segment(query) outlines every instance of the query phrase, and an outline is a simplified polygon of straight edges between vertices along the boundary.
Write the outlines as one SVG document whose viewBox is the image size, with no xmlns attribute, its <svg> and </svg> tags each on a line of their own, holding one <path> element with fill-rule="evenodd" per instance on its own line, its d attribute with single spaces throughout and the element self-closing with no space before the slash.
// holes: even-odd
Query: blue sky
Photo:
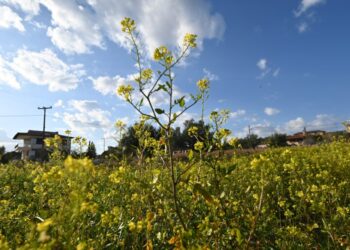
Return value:
<svg viewBox="0 0 350 250">
<path fill-rule="evenodd" d="M 226 108 L 232 111 L 227 127 L 233 130 L 235 136 L 246 136 L 248 124 L 253 127 L 255 133 L 265 137 L 273 132 L 292 133 L 302 130 L 305 125 L 307 129 L 342 130 L 341 122 L 350 118 L 346 102 L 350 87 L 350 34 L 348 30 L 350 1 L 344 0 L 284 0 L 215 1 L 203 0 L 157 0 L 151 1 L 141 0 L 119 1 L 111 0 L 61 0 L 0 0 L 0 145 L 6 145 L 10 151 L 16 143 L 10 139 L 16 132 L 42 128 L 42 111 L 37 110 L 37 106 L 52 105 L 53 109 L 48 111 L 47 129 L 53 131 L 72 130 L 74 135 L 82 135 L 95 142 L 100 152 L 102 148 L 102 138 L 106 138 L 107 145 L 115 145 L 113 124 L 118 118 L 131 125 L 138 115 L 115 94 L 116 86 L 129 81 L 136 69 L 129 53 L 119 26 L 120 20 L 127 15 L 135 19 L 144 42 L 146 60 L 154 48 L 164 45 L 174 48 L 187 32 L 198 34 L 199 48 L 176 70 L 177 86 L 180 93 L 196 92 L 196 81 L 205 76 L 211 79 L 210 97 L 207 103 L 207 114 L 212 110 Z M 197 119 L 201 108 L 197 107 L 190 110 L 179 122 L 192 118 Z"/>
</svg>

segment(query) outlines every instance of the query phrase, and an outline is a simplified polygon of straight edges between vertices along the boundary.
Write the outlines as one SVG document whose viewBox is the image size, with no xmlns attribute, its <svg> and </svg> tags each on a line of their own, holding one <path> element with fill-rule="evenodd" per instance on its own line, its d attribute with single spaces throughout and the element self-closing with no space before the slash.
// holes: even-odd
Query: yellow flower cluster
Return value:
<svg viewBox="0 0 350 250">
<path fill-rule="evenodd" d="M 209 88 L 209 80 L 206 78 L 202 79 L 197 82 L 197 85 L 200 91 L 203 92 Z"/>
<path fill-rule="evenodd" d="M 136 29 L 136 24 L 134 20 L 130 18 L 127 17 L 125 18 L 121 21 L 122 31 L 125 32 L 130 33 Z"/>
<path fill-rule="evenodd" d="M 144 69 L 141 73 L 141 75 L 142 79 L 147 81 L 151 79 L 153 75 L 153 71 L 150 69 Z"/>
<path fill-rule="evenodd" d="M 185 47 L 189 46 L 189 47 L 193 48 L 197 47 L 196 38 L 197 40 L 197 35 L 188 33 L 184 36 L 184 42 L 183 42 Z"/>
<path fill-rule="evenodd" d="M 117 94 L 122 97 L 126 100 L 129 101 L 131 97 L 131 95 L 134 89 L 131 85 L 120 85 L 117 90 Z"/>
</svg>

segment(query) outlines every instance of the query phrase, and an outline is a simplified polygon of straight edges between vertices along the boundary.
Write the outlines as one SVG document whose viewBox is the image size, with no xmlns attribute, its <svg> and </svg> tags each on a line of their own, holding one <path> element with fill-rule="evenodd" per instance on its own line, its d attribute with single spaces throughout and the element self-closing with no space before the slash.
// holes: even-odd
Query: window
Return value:
<svg viewBox="0 0 350 250">
<path fill-rule="evenodd" d="M 43 139 L 41 138 L 37 138 L 36 140 L 36 144 L 38 144 L 42 145 L 43 143 Z"/>
</svg>

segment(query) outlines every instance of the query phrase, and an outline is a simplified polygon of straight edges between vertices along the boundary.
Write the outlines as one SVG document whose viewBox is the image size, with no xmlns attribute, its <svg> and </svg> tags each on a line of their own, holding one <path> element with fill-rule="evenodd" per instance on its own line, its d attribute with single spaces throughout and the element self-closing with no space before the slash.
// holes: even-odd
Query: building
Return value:
<svg viewBox="0 0 350 250">
<path fill-rule="evenodd" d="M 317 138 L 320 138 L 326 135 L 326 131 L 320 130 L 306 131 L 305 128 L 303 132 L 299 132 L 289 136 L 287 136 L 287 144 L 291 146 L 310 145 L 314 144 L 317 142 Z"/>
<path fill-rule="evenodd" d="M 17 146 L 16 149 L 17 151 L 22 153 L 21 160 L 41 160 L 43 156 L 43 152 L 45 152 L 43 149 L 43 132 L 34 130 L 28 130 L 28 132 L 19 132 L 12 138 L 15 140 L 23 140 L 23 146 Z M 61 135 L 57 132 L 51 132 L 47 131 L 45 134 L 45 138 L 51 138 L 55 136 L 55 135 L 59 135 L 62 139 L 62 150 L 70 154 L 71 146 L 71 141 L 72 137 L 63 135 Z"/>
</svg>

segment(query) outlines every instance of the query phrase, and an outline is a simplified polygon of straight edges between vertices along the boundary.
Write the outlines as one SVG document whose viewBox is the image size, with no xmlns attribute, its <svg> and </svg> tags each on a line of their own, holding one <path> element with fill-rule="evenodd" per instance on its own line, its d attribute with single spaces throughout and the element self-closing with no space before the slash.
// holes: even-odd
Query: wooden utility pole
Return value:
<svg viewBox="0 0 350 250">
<path fill-rule="evenodd" d="M 44 107 L 38 107 L 39 110 L 44 110 L 44 114 L 43 125 L 43 133 L 42 138 L 43 140 L 42 145 L 42 149 L 44 149 L 45 142 L 44 144 L 45 136 L 46 120 L 46 110 L 48 109 L 52 109 L 52 106 L 48 107 L 42 106 Z"/>
</svg>

